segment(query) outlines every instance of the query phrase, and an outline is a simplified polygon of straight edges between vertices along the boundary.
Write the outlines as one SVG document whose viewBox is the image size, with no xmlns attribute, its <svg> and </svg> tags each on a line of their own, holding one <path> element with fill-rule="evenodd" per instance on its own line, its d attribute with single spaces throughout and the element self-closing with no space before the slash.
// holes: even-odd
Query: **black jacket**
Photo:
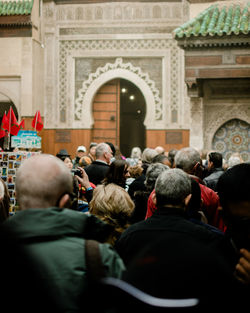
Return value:
<svg viewBox="0 0 250 313">
<path fill-rule="evenodd" d="M 109 169 L 109 165 L 103 162 L 96 160 L 98 161 L 95 161 L 91 164 L 84 168 L 89 178 L 89 181 L 96 185 L 101 184 L 102 181 L 106 175 Z"/>
<path fill-rule="evenodd" d="M 129 264 L 132 259 L 142 250 L 157 239 L 164 237 L 167 243 L 172 243 L 175 245 L 183 241 L 184 237 L 188 245 L 188 242 L 199 241 L 200 245 L 209 244 L 219 244 L 222 239 L 223 235 L 211 231 L 200 225 L 195 224 L 185 218 L 185 214 L 181 209 L 175 208 L 158 208 L 152 216 L 146 220 L 133 224 L 123 232 L 115 247 L 118 252 L 126 264 Z"/>
<path fill-rule="evenodd" d="M 210 171 L 208 176 L 203 179 L 207 187 L 211 188 L 212 190 L 217 191 L 217 183 L 219 179 L 219 178 L 224 172 L 225 171 L 221 168 L 215 168 L 211 171 Z"/>
</svg>

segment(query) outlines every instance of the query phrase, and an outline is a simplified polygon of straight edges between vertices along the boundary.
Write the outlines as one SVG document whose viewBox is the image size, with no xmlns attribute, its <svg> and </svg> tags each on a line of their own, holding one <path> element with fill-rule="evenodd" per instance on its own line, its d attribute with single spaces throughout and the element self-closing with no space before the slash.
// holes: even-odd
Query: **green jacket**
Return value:
<svg viewBox="0 0 250 313">
<path fill-rule="evenodd" d="M 48 209 L 30 209 L 19 212 L 7 220 L 4 224 L 5 229 L 13 236 L 17 239 L 29 261 L 35 266 L 39 279 L 46 285 L 53 300 L 57 302 L 60 307 L 60 312 L 79 312 L 78 304 L 84 296 L 88 286 L 88 282 L 86 276 L 85 249 L 85 239 L 92 239 L 103 242 L 109 234 L 109 226 L 92 215 L 88 215 L 72 210 L 53 207 Z M 101 257 L 108 276 L 120 278 L 125 268 L 123 262 L 118 255 L 109 244 L 101 243 L 99 245 Z"/>
</svg>

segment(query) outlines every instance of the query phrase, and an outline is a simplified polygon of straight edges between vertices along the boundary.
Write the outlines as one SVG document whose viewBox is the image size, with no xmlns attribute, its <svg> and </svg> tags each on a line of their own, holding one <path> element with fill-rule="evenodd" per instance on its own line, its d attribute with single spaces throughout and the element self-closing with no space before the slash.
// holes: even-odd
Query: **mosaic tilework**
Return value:
<svg viewBox="0 0 250 313">
<path fill-rule="evenodd" d="M 212 145 L 213 149 L 217 151 L 222 153 L 224 158 L 227 160 L 233 153 L 238 152 L 240 153 L 244 161 L 250 161 L 250 125 L 242 120 L 237 119 L 233 119 L 223 125 L 218 130 L 215 134 Z"/>
</svg>

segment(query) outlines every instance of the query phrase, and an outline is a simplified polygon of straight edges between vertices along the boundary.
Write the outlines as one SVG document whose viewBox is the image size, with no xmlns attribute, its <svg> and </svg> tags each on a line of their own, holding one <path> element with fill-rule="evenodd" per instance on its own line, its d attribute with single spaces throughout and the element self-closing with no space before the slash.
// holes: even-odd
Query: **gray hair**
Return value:
<svg viewBox="0 0 250 313">
<path fill-rule="evenodd" d="M 133 147 L 131 151 L 131 156 L 129 157 L 133 158 L 137 158 L 137 159 L 141 158 L 142 153 L 140 147 Z"/>
<path fill-rule="evenodd" d="M 192 171 L 194 167 L 197 163 L 201 162 L 201 158 L 199 153 L 196 149 L 189 147 L 185 148 L 183 148 L 176 153 L 174 161 L 175 161 L 175 167 L 181 169 L 187 173 L 192 173 Z"/>
<path fill-rule="evenodd" d="M 23 161 L 17 172 L 16 181 L 16 192 L 19 205 L 22 210 L 33 208 L 48 208 L 54 206 L 56 206 L 58 201 L 63 194 L 71 193 L 73 188 L 73 179 L 70 171 L 60 159 L 52 155 L 46 154 L 32 156 L 32 157 Z"/>
<path fill-rule="evenodd" d="M 162 163 L 152 163 L 152 165 L 151 163 L 147 169 L 146 174 L 146 176 L 145 185 L 148 190 L 153 190 L 153 189 L 155 185 L 156 180 L 160 174 L 164 171 L 169 169 L 170 168 L 166 165 Z"/>
<path fill-rule="evenodd" d="M 142 162 L 148 163 L 152 163 L 153 158 L 157 155 L 158 155 L 157 151 L 154 149 L 149 148 L 145 148 L 142 154 Z"/>
<path fill-rule="evenodd" d="M 96 147 L 96 157 L 97 159 L 102 156 L 105 154 L 103 153 L 109 152 L 109 147 L 110 149 L 109 145 L 103 142 L 101 143 L 99 143 Z"/>
<path fill-rule="evenodd" d="M 155 190 L 157 202 L 157 206 L 162 205 L 171 205 L 184 206 L 184 201 L 187 196 L 191 193 L 191 179 L 183 170 L 179 169 L 171 169 L 162 172 L 157 179 L 155 185 Z"/>
</svg>

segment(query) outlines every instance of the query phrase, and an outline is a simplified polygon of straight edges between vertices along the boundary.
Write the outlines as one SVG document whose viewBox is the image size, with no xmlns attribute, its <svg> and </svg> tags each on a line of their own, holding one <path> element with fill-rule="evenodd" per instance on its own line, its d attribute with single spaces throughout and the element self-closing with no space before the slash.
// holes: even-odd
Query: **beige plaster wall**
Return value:
<svg viewBox="0 0 250 313">
<path fill-rule="evenodd" d="M 1 54 L 0 63 L 0 70 L 1 68 L 0 75 L 3 76 L 21 76 L 22 64 L 21 65 L 22 45 L 22 38 L 0 38 L 0 56 Z"/>
</svg>

